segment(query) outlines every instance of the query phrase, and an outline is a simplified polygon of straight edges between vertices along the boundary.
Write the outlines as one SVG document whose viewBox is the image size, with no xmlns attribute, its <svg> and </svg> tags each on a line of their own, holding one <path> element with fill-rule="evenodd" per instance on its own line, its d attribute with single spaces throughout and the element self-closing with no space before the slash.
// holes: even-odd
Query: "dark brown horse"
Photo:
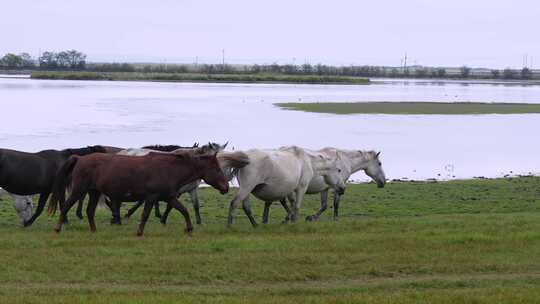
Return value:
<svg viewBox="0 0 540 304">
<path fill-rule="evenodd" d="M 149 149 L 159 151 L 170 152 L 179 149 L 189 149 L 196 148 L 200 145 L 198 143 L 194 143 L 192 147 L 186 147 L 175 145 L 155 145 L 145 146 L 141 149 Z M 112 213 L 111 224 L 121 224 L 121 220 L 120 216 L 119 211 L 114 208 L 106 198 L 104 200 L 107 206 L 111 209 Z M 79 200 L 78 206 L 77 204 L 76 214 L 79 219 L 83 219 L 83 204 L 86 194 Z M 120 148 L 107 146 L 103 146 L 107 153 L 116 154 L 126 149 Z M 161 218 L 161 214 L 159 208 L 159 203 L 156 203 L 155 212 L 156 217 Z M 141 201 L 136 204 L 137 207 L 144 204 L 144 201 Z M 135 208 L 132 213 L 136 210 Z"/>
<path fill-rule="evenodd" d="M 40 194 L 37 210 L 30 219 L 24 222 L 24 226 L 30 226 L 42 212 L 46 202 L 52 190 L 57 171 L 66 161 L 71 155 L 84 155 L 101 152 L 102 153 L 106 152 L 105 148 L 101 146 L 90 146 L 85 148 L 58 150 L 46 150 L 35 153 L 30 153 L 6 149 L 0 149 L 0 187 L 11 193 L 21 195 L 29 195 Z"/>
<path fill-rule="evenodd" d="M 184 216 L 186 223 L 186 231 L 191 232 L 193 228 L 188 211 L 176 198 L 178 189 L 183 185 L 198 179 L 202 179 L 223 194 L 227 192 L 229 187 L 228 182 L 221 169 L 215 154 L 208 154 L 198 155 L 190 150 L 170 154 L 158 153 L 151 153 L 145 156 L 136 157 L 106 154 L 98 154 L 80 157 L 76 156 L 71 157 L 59 171 L 55 181 L 54 190 L 49 207 L 49 212 L 54 213 L 59 202 L 62 207 L 60 217 L 55 230 L 59 233 L 66 219 L 66 214 L 76 201 L 85 193 L 89 192 L 89 201 L 87 209 L 87 215 L 91 231 L 96 230 L 94 217 L 98 199 L 101 193 L 111 199 L 113 205 L 123 201 L 134 201 L 145 200 L 145 205 L 137 235 L 141 236 L 150 212 L 156 201 L 167 201 Z M 72 191 L 69 198 L 63 204 L 63 198 L 69 179 L 71 175 Z"/>
</svg>

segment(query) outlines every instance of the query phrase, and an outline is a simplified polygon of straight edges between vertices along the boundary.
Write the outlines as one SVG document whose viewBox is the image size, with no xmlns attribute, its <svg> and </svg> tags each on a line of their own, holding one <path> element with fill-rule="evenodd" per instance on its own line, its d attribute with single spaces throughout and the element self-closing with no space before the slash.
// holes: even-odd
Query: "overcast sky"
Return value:
<svg viewBox="0 0 540 304">
<path fill-rule="evenodd" d="M 2 2 L 0 22 L 0 55 L 9 52 L 28 52 L 35 56 L 41 51 L 52 50 L 77 49 L 87 54 L 90 61 L 194 62 L 197 55 L 200 62 L 219 62 L 224 48 L 226 63 L 304 63 L 392 65 L 398 65 L 407 51 L 410 64 L 442 66 L 508 67 L 521 67 L 526 53 L 534 67 L 540 67 L 540 5 L 539 1 L 507 0 L 442 0 L 310 1 L 277 0 L 265 1 L 246 0 L 206 1 L 156 0 L 152 1 L 124 0 L 62 1 L 58 0 L 18 0 Z"/>
</svg>

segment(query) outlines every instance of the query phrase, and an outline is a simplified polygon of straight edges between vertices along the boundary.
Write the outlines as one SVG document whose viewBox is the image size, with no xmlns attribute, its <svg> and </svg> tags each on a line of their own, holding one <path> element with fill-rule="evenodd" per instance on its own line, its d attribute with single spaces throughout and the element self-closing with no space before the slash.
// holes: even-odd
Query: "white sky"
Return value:
<svg viewBox="0 0 540 304">
<path fill-rule="evenodd" d="M 407 52 L 410 64 L 443 66 L 508 67 L 522 67 L 525 54 L 533 58 L 533 67 L 540 67 L 540 2 L 531 0 L 457 0 L 439 1 L 435 0 L 315 1 L 258 1 L 254 0 L 200 1 L 163 0 L 159 1 L 121 0 L 64 1 L 60 0 L 2 0 L 0 16 L 0 54 L 26 51 L 35 56 L 41 51 L 52 50 L 77 49 L 87 54 L 90 61 L 113 61 L 194 62 L 197 55 L 200 62 L 220 62 L 223 48 L 227 63 L 292 63 L 294 57 L 297 64 L 306 62 L 344 65 L 355 64 L 386 65 L 399 65 L 401 57 Z"/>
</svg>

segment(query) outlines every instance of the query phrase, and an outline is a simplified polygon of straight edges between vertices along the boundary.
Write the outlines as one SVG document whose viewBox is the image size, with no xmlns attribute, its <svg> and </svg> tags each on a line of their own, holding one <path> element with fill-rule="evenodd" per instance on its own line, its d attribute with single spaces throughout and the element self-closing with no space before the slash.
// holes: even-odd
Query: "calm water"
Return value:
<svg viewBox="0 0 540 304">
<path fill-rule="evenodd" d="M 228 141 L 237 149 L 277 147 L 283 145 L 295 144 L 313 149 L 330 146 L 354 149 L 381 149 L 383 162 L 388 178 L 428 179 L 469 178 L 475 176 L 493 177 L 508 174 L 540 174 L 540 115 L 427 116 L 417 115 L 335 115 L 285 111 L 273 106 L 273 102 L 346 101 L 463 101 L 540 103 L 540 86 L 446 83 L 415 81 L 386 81 L 367 86 L 248 84 L 213 84 L 73 81 L 56 81 L 21 79 L 0 79 L 0 106 L 2 122 L 0 129 L 0 147 L 31 151 L 49 148 L 62 148 L 98 144 L 126 147 L 136 147 L 148 144 L 176 144 L 189 145 L 195 142 Z M 366 180 L 365 174 L 356 174 L 354 180 Z"/>
</svg>

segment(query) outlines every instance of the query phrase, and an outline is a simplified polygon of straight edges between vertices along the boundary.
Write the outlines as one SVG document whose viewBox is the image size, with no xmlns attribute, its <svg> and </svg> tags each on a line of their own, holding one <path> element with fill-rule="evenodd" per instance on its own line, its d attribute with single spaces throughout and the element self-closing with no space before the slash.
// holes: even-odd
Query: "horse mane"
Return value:
<svg viewBox="0 0 540 304">
<path fill-rule="evenodd" d="M 230 167 L 238 169 L 244 167 L 250 163 L 249 156 L 245 153 L 241 151 L 236 151 L 234 152 L 221 152 L 217 154 L 217 158 L 222 168 L 228 168 Z"/>
<path fill-rule="evenodd" d="M 94 153 L 107 153 L 107 151 L 104 146 L 99 145 L 95 145 L 93 146 L 89 146 L 81 148 L 73 148 L 62 150 L 67 152 L 71 155 L 77 155 L 82 156 Z"/>
<path fill-rule="evenodd" d="M 210 142 L 207 144 L 202 146 L 195 149 L 196 153 L 199 154 L 203 154 L 214 153 L 218 152 L 222 150 L 226 147 L 227 144 L 226 144 L 222 146 L 219 144 L 214 142 Z"/>
<path fill-rule="evenodd" d="M 194 143 L 193 146 L 189 147 L 184 147 L 176 145 L 150 145 L 142 147 L 142 149 L 147 149 L 164 152 L 171 152 L 180 149 L 192 149 L 197 148 L 199 144 L 198 143 Z"/>
</svg>

